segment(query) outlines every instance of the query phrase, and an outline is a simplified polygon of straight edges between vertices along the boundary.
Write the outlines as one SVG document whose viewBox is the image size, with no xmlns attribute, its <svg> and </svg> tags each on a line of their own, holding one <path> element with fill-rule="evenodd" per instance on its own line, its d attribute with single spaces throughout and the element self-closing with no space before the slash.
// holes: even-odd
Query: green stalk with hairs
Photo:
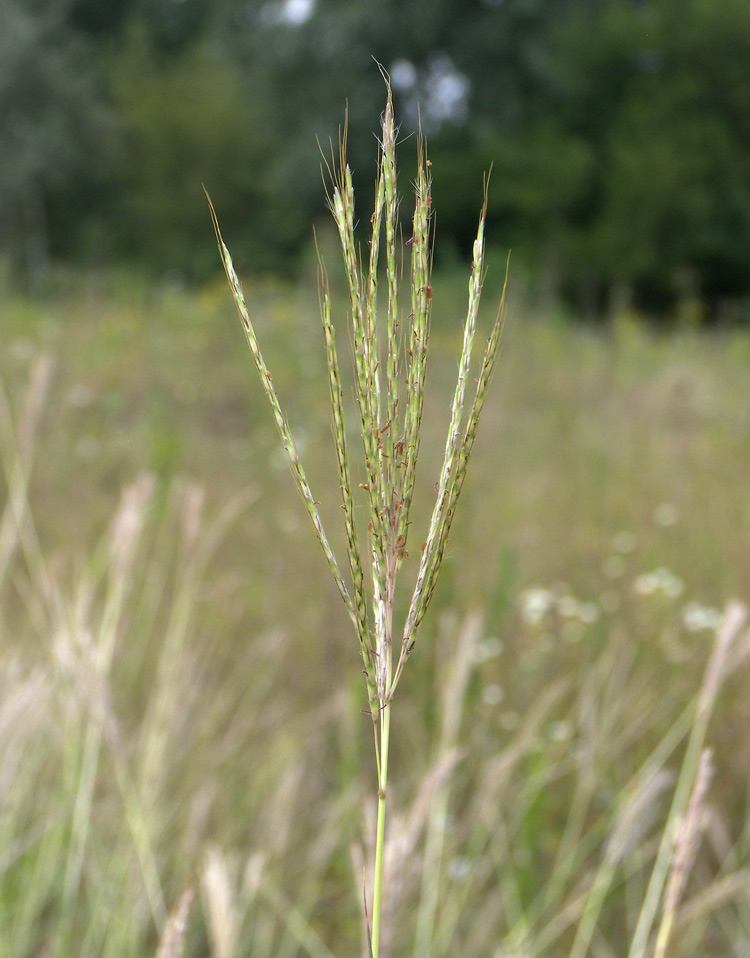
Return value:
<svg viewBox="0 0 750 958">
<path fill-rule="evenodd" d="M 329 284 L 325 266 L 319 256 L 319 290 L 349 575 L 346 579 L 329 543 L 291 431 L 260 349 L 240 284 L 209 198 L 220 253 L 251 353 L 269 401 L 291 470 L 358 638 L 364 669 L 369 713 L 373 723 L 378 784 L 378 806 L 371 926 L 367 928 L 371 958 L 379 956 L 391 714 L 394 694 L 417 640 L 418 630 L 433 597 L 446 546 L 499 350 L 505 300 L 505 286 L 496 319 L 489 333 L 470 406 L 467 393 L 484 270 L 487 182 L 473 253 L 462 348 L 443 461 L 428 531 L 421 548 L 416 580 L 403 626 L 394 623 L 396 584 L 407 548 L 423 417 L 431 309 L 432 223 L 431 168 L 421 131 L 417 141 L 417 168 L 411 239 L 404 245 L 400 228 L 396 159 L 396 129 L 390 85 L 386 77 L 387 92 L 368 256 L 364 258 L 355 238 L 354 190 L 346 155 L 346 126 L 340 138 L 338 159 L 325 164 L 328 176 L 327 199 L 338 232 L 347 278 L 355 396 L 363 448 L 368 519 L 366 532 L 357 528 L 350 450 L 346 437 L 345 415 Z M 402 264 L 410 258 L 410 298 L 406 323 L 399 302 Z M 380 306 L 379 269 L 383 239 L 386 277 L 385 304 Z M 369 562 L 371 585 L 367 587 L 364 566 Z"/>
</svg>

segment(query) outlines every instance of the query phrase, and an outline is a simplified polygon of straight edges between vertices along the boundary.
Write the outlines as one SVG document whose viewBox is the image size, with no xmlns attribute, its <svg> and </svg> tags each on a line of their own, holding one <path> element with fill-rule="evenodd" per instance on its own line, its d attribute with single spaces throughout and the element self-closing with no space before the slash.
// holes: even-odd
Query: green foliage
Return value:
<svg viewBox="0 0 750 958">
<path fill-rule="evenodd" d="M 562 143 L 569 134 L 585 140 L 596 159 L 587 182 L 588 202 L 576 218 L 567 220 L 558 234 L 564 269 L 571 278 L 586 275 L 602 287 L 623 281 L 632 286 L 645 304 L 677 300 L 688 288 L 713 301 L 746 292 L 750 253 L 750 94 L 745 81 L 750 30 L 750 8 L 741 0 L 667 2 L 642 9 L 622 4 L 608 4 L 592 29 L 567 31 L 561 43 L 563 74 L 567 77 L 569 102 L 563 109 Z M 598 42 L 591 44 L 589 30 L 595 29 Z"/>
<path fill-rule="evenodd" d="M 206 272 L 207 245 L 195 241 L 202 224 L 205 228 L 205 209 L 201 185 L 205 182 L 215 196 L 218 210 L 226 216 L 228 234 L 238 227 L 240 208 L 253 225 L 245 233 L 245 246 L 261 268 L 273 262 L 265 251 L 273 242 L 264 181 L 273 128 L 260 88 L 252 100 L 244 97 L 238 68 L 222 59 L 220 51 L 208 44 L 193 46 L 171 57 L 158 53 L 141 27 L 130 31 L 112 66 L 112 96 L 122 123 L 123 146 L 114 171 L 122 186 L 118 227 L 123 251 L 146 259 L 160 268 L 178 265 L 188 272 Z"/>
<path fill-rule="evenodd" d="M 336 138 L 344 103 L 349 101 L 350 157 L 354 187 L 360 195 L 371 189 L 364 175 L 381 94 L 374 58 L 391 73 L 402 138 L 417 131 L 419 109 L 434 163 L 435 201 L 444 259 L 470 258 L 479 176 L 494 163 L 489 242 L 516 250 L 516 260 L 586 313 L 602 313 L 613 300 L 691 321 L 747 317 L 750 282 L 750 100 L 746 79 L 750 26 L 747 0 L 569 0 L 544 4 L 536 0 L 403 2 L 395 0 L 319 0 L 308 7 L 283 0 L 128 0 L 116 5 L 73 0 L 52 4 L 0 0 L 4 29 L 0 44 L 0 125 L 6 160 L 0 168 L 0 248 L 33 270 L 51 255 L 97 264 L 126 259 L 203 278 L 210 264 L 200 183 L 209 187 L 229 243 L 256 270 L 296 270 L 311 248 L 310 222 L 323 217 L 318 164 L 309 160 L 316 141 Z"/>
<path fill-rule="evenodd" d="M 95 179 L 87 163 L 91 150 L 105 152 L 112 123 L 101 100 L 93 51 L 80 35 L 66 26 L 64 4 L 49 4 L 38 7 L 16 0 L 1 0 L 0 9 L 0 141 L 3 150 L 0 168 L 0 247 L 18 259 L 30 273 L 45 273 L 50 257 L 49 205 L 75 182 Z"/>
</svg>

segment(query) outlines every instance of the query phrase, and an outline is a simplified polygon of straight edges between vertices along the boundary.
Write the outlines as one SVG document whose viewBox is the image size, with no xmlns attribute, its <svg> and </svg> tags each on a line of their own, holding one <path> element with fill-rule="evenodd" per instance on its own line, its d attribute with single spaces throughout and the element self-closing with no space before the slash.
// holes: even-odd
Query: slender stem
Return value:
<svg viewBox="0 0 750 958">
<path fill-rule="evenodd" d="M 631 944 L 628 958 L 642 958 L 646 953 L 655 917 L 668 875 L 674 852 L 673 841 L 678 821 L 684 816 L 699 767 L 708 725 L 724 678 L 731 648 L 745 620 L 745 609 L 735 601 L 728 606 L 718 633 L 704 676 L 696 707 L 695 716 L 669 814 Z"/>
<path fill-rule="evenodd" d="M 385 840 L 386 806 L 391 706 L 390 703 L 386 703 L 381 710 L 380 751 L 377 828 L 373 907 L 372 942 L 372 958 L 378 958 L 379 952 L 382 892 Z"/>
</svg>

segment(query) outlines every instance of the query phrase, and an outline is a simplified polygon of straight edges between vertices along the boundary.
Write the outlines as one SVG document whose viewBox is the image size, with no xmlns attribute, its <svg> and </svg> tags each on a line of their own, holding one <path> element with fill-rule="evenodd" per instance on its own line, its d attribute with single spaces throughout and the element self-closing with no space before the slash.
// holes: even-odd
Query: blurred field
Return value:
<svg viewBox="0 0 750 958">
<path fill-rule="evenodd" d="M 4 808 L 0 824 L 0 956 L 141 956 L 155 953 L 164 921 L 187 888 L 195 891 L 185 954 L 212 958 L 358 954 L 361 947 L 361 880 L 375 780 L 356 640 L 294 490 L 223 279 L 195 293 L 174 284 L 147 288 L 112 274 L 33 301 L 5 294 L 0 311 L 0 447 L 5 475 L 0 485 L 0 770 Z M 653 333 L 629 315 L 602 332 L 532 310 L 512 295 L 501 358 L 436 597 L 395 706 L 392 852 L 401 883 L 393 887 L 390 955 L 568 955 L 602 860 L 616 868 L 587 954 L 626 955 L 690 727 L 682 712 L 695 698 L 725 603 L 750 599 L 750 333 L 743 331 Z M 679 914 L 677 955 L 747 955 L 750 938 L 750 880 L 747 874 L 750 683 L 740 642 L 709 730 L 715 763 L 703 836 Z M 246 287 L 261 342 L 335 544 L 342 544 L 316 289 L 250 283 Z M 434 281 L 433 348 L 419 482 L 421 499 L 409 547 L 417 554 L 440 461 L 459 344 L 465 283 L 447 275 Z M 623 839 L 622 808 L 638 793 L 641 813 Z M 636 773 L 655 753 L 646 798 Z M 485 309 L 494 310 L 500 270 L 485 291 Z M 626 850 L 612 854 L 612 828 Z"/>
</svg>

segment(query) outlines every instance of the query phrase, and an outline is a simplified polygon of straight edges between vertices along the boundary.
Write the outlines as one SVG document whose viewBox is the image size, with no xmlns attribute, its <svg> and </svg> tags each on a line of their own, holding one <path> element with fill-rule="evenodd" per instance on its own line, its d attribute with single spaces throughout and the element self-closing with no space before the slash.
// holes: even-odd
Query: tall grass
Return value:
<svg viewBox="0 0 750 958">
<path fill-rule="evenodd" d="M 474 246 L 464 335 L 444 457 L 431 518 L 422 546 L 416 580 L 403 626 L 393 623 L 397 584 L 402 563 L 407 556 L 416 471 L 421 439 L 432 302 L 431 166 L 420 133 L 417 146 L 417 169 L 409 264 L 408 317 L 399 306 L 400 281 L 404 266 L 396 167 L 396 127 L 389 84 L 383 122 L 375 208 L 370 218 L 369 257 L 363 260 L 355 234 L 356 216 L 351 172 L 346 161 L 346 128 L 339 143 L 339 155 L 326 164 L 331 183 L 328 201 L 340 239 L 350 299 L 349 327 L 355 365 L 355 394 L 363 451 L 366 481 L 358 486 L 366 495 L 368 518 L 365 554 L 369 566 L 371 595 L 367 593 L 355 506 L 355 498 L 329 286 L 324 263 L 320 262 L 320 293 L 339 484 L 345 526 L 350 585 L 346 584 L 328 540 L 293 437 L 262 354 L 240 284 L 211 206 L 220 252 L 250 349 L 271 407 L 294 478 L 358 637 L 375 740 L 378 805 L 372 897 L 372 926 L 366 926 L 372 958 L 379 958 L 380 948 L 392 700 L 405 665 L 416 644 L 418 630 L 432 599 L 499 349 L 505 294 L 487 342 L 471 407 L 466 398 L 484 273 L 486 193 Z M 384 233 L 385 244 L 386 305 L 379 314 L 380 253 Z"/>
</svg>

